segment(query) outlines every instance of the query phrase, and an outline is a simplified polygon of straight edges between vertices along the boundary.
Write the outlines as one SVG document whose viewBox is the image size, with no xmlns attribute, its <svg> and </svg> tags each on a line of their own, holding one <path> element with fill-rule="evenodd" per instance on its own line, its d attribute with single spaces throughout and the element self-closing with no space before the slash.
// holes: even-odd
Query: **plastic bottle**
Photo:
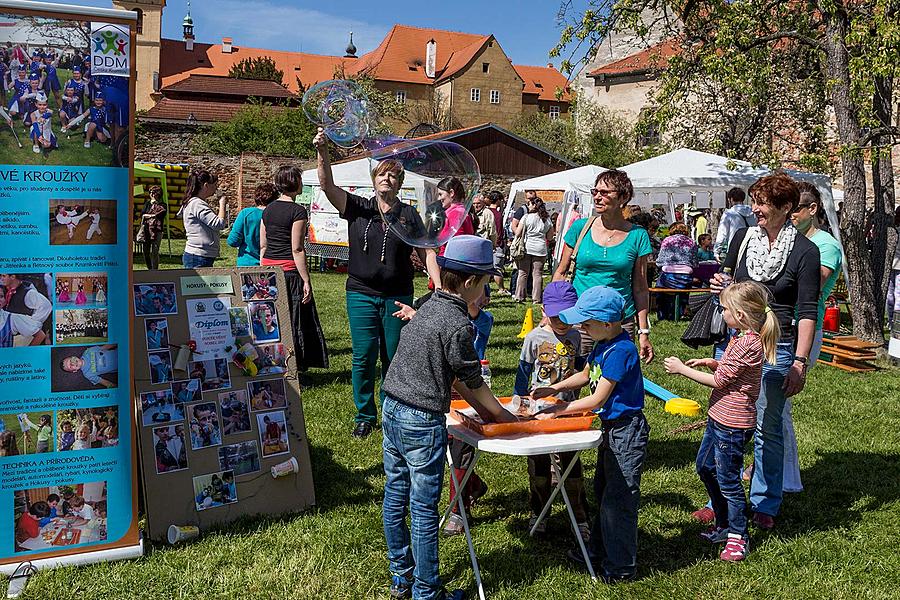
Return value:
<svg viewBox="0 0 900 600">
<path fill-rule="evenodd" d="M 490 388 L 491 386 L 491 378 L 490 361 L 486 360 L 481 361 L 481 371 L 482 377 L 486 385 Z"/>
</svg>

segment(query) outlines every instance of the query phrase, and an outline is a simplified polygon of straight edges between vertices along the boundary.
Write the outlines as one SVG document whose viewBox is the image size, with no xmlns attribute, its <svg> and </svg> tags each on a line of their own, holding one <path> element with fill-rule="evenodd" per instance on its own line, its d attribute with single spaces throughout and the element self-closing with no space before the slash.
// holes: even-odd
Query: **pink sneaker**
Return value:
<svg viewBox="0 0 900 600">
<path fill-rule="evenodd" d="M 711 523 L 715 521 L 715 514 L 712 508 L 706 507 L 700 509 L 691 513 L 692 518 L 700 522 L 705 523 Z"/>
<path fill-rule="evenodd" d="M 735 562 L 744 560 L 747 556 L 749 552 L 749 541 L 737 534 L 729 533 L 726 544 L 720 555 L 720 559 L 727 561 Z"/>
</svg>

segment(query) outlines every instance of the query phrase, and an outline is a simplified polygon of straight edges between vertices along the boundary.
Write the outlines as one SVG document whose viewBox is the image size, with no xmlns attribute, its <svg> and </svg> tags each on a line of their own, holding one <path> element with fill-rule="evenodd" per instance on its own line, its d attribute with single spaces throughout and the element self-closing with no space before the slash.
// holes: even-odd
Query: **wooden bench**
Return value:
<svg viewBox="0 0 900 600">
<path fill-rule="evenodd" d="M 681 298 L 680 294 L 703 293 L 711 293 L 711 288 L 688 288 L 680 289 L 670 288 L 650 287 L 648 291 L 652 294 L 675 294 L 675 321 L 679 321 L 681 317 Z"/>
</svg>

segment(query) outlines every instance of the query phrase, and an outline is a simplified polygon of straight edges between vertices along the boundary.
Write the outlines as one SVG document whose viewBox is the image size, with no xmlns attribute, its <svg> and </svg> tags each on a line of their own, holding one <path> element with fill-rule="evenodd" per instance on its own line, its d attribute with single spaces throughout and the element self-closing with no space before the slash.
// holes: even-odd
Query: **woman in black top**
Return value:
<svg viewBox="0 0 900 600">
<path fill-rule="evenodd" d="M 284 271 L 293 332 L 294 351 L 297 357 L 297 366 L 302 372 L 312 367 L 328 368 L 327 347 L 315 306 L 310 278 L 306 262 L 305 243 L 308 221 L 308 213 L 304 207 L 294 202 L 294 198 L 302 189 L 302 172 L 298 167 L 284 166 L 277 171 L 274 183 L 281 195 L 264 209 L 260 226 L 260 238 L 259 242 L 261 265 L 281 266 Z"/>
<path fill-rule="evenodd" d="M 413 249 L 419 255 L 433 281 L 439 285 L 439 272 L 434 249 L 414 248 L 399 238 L 387 224 L 393 223 L 419 235 L 424 235 L 424 224 L 415 208 L 400 201 L 398 196 L 405 172 L 398 161 L 382 160 L 371 173 L 376 197 L 368 199 L 347 192 L 334 184 L 327 147 L 327 140 L 321 127 L 313 142 L 318 152 L 318 175 L 321 187 L 330 202 L 348 223 L 349 262 L 346 298 L 352 345 L 352 379 L 354 400 L 357 410 L 354 437 L 366 437 L 371 433 L 377 421 L 377 409 L 374 397 L 377 362 L 380 354 L 382 381 L 396 350 L 403 321 L 393 315 L 397 303 L 412 304 L 414 270 L 411 260 Z"/>
<path fill-rule="evenodd" d="M 738 282 L 750 279 L 763 284 L 771 293 L 769 309 L 775 312 L 781 326 L 782 338 L 778 346 L 776 364 L 764 364 L 762 385 L 757 404 L 757 424 L 754 448 L 754 468 L 750 493 L 750 501 L 756 524 L 765 529 L 772 528 L 781 505 L 783 493 L 784 458 L 783 416 L 786 399 L 800 392 L 805 384 L 808 358 L 815 333 L 820 289 L 820 256 L 816 245 L 795 229 L 790 219 L 799 202 L 800 192 L 796 182 L 784 173 L 764 177 L 750 187 L 751 207 L 759 225 L 738 231 L 731 242 L 723 267 L 726 272 L 716 274 L 711 281 L 713 291 L 719 293 L 732 279 Z"/>
</svg>

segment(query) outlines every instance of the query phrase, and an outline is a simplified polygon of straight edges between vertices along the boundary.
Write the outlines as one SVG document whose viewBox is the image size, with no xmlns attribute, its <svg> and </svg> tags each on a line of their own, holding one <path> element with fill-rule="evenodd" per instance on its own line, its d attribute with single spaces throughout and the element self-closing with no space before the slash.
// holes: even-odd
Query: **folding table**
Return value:
<svg viewBox="0 0 900 600">
<path fill-rule="evenodd" d="M 475 448 L 474 456 L 461 481 L 457 480 L 452 457 L 448 447 L 447 456 L 451 475 L 457 494 L 451 498 L 448 507 L 444 513 L 441 523 L 448 517 L 452 506 L 456 503 L 462 521 L 480 599 L 486 600 L 463 499 L 458 490 L 464 490 L 482 452 L 519 456 L 531 456 L 551 454 L 551 465 L 558 481 L 530 532 L 532 536 L 538 526 L 547 515 L 557 494 L 561 494 L 565 503 L 574 533 L 592 579 L 597 579 L 585 545 L 580 535 L 576 518 L 564 484 L 582 451 L 600 446 L 602 439 L 602 431 L 598 429 L 579 431 L 542 434 L 521 434 L 513 436 L 486 437 L 458 423 L 451 415 L 447 417 L 448 434 Z M 574 456 L 564 471 L 556 453 L 575 452 Z"/>
</svg>

